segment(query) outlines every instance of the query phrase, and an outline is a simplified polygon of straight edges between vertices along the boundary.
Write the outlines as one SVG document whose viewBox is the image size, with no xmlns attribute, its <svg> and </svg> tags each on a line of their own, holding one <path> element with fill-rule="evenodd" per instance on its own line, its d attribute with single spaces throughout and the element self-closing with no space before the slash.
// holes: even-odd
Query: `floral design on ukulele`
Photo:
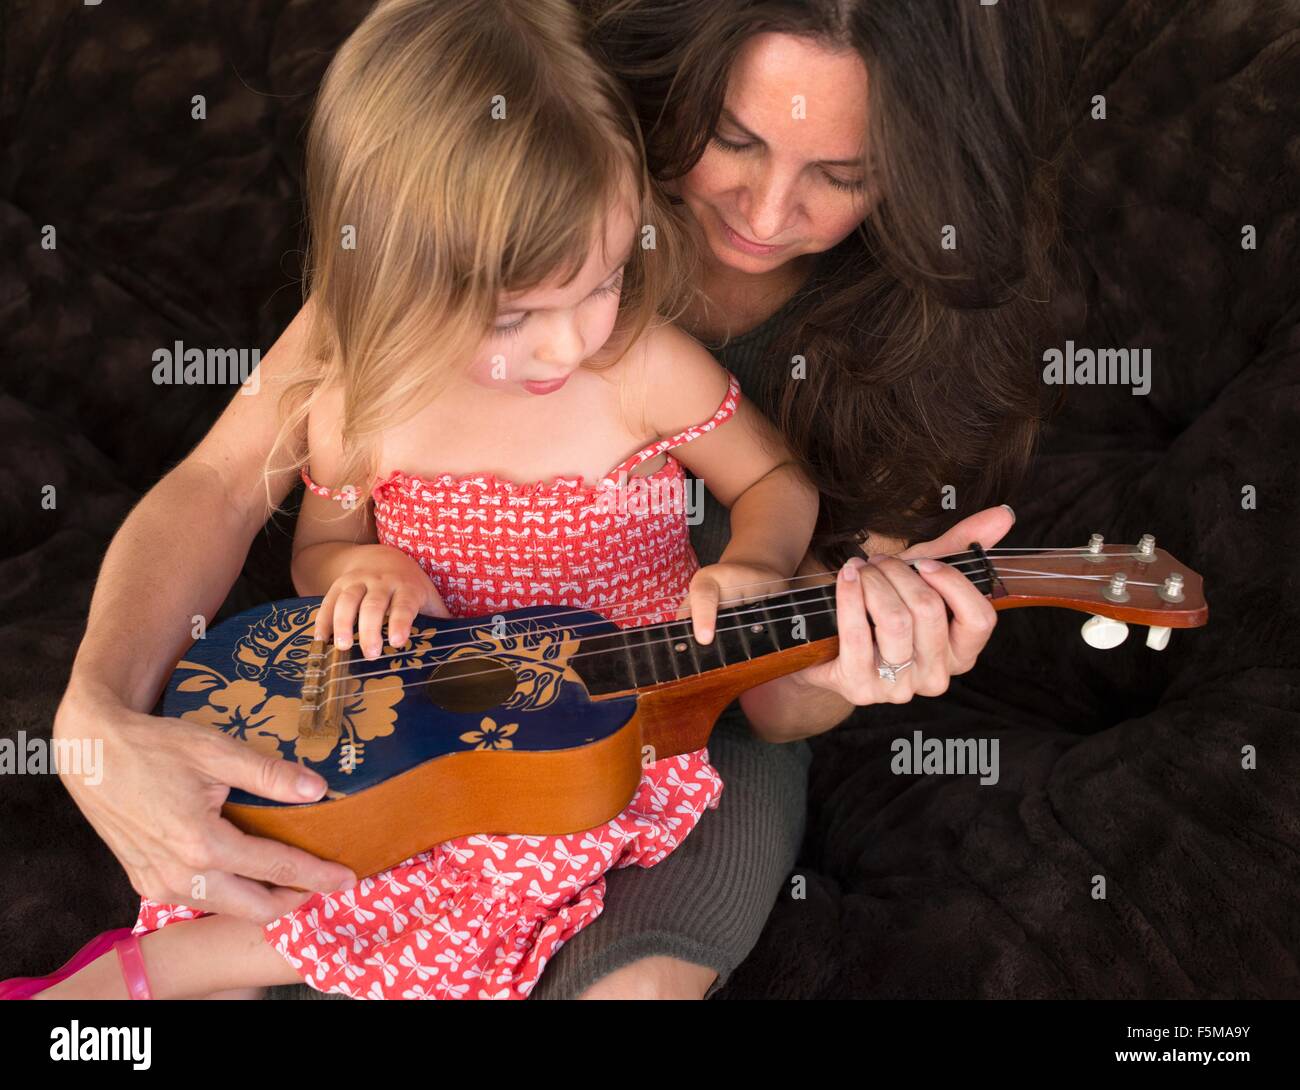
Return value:
<svg viewBox="0 0 1300 1090">
<path fill-rule="evenodd" d="M 501 706 L 505 711 L 532 711 L 555 703 L 562 683 L 583 684 L 568 663 L 580 644 L 573 629 L 548 627 L 528 619 L 475 626 L 449 649 L 435 649 L 436 625 L 415 628 L 404 648 L 385 647 L 373 670 L 365 659 L 354 660 L 362 674 L 353 691 L 340 694 L 342 713 L 329 729 L 308 735 L 300 732 L 298 692 L 302 685 L 318 606 L 277 604 L 248 626 L 247 632 L 236 641 L 233 653 L 233 677 L 210 665 L 187 660 L 178 663 L 177 693 L 201 694 L 204 702 L 179 716 L 221 731 L 263 751 L 321 764 L 337 752 L 339 772 L 351 775 L 364 760 L 365 743 L 394 734 L 398 724 L 398 707 L 417 671 L 444 663 L 488 661 L 512 671 L 515 687 Z M 469 748 L 506 748 L 501 741 L 520 728 L 517 722 L 510 731 L 482 726 L 459 736 Z"/>
</svg>

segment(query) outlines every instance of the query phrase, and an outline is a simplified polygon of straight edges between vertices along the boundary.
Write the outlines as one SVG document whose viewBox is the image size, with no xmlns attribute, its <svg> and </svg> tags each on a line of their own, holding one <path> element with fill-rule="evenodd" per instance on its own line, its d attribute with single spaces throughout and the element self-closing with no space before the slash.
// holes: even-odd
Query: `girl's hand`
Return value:
<svg viewBox="0 0 1300 1090">
<path fill-rule="evenodd" d="M 936 696 L 946 692 L 951 677 L 970 670 L 994 631 L 997 615 L 989 600 L 958 570 L 933 560 L 923 560 L 916 571 L 906 561 L 964 552 L 973 541 L 989 549 L 1008 532 L 1015 519 L 1009 508 L 996 506 L 962 520 L 937 540 L 918 544 L 894 557 L 875 555 L 870 560 L 853 558 L 836 575 L 839 651 L 837 658 L 790 675 L 800 683 L 832 691 L 854 705 L 909 702 L 914 695 Z M 880 664 L 912 664 L 896 672 L 894 682 L 880 675 Z"/>
<path fill-rule="evenodd" d="M 346 566 L 327 592 L 318 611 L 314 638 L 324 640 L 333 632 L 336 646 L 343 650 L 351 646 L 354 622 L 357 628 L 359 645 L 366 659 L 376 658 L 383 652 L 383 618 L 388 617 L 388 643 L 395 648 L 401 648 L 409 638 L 411 624 L 417 614 L 447 618 L 451 616 L 431 580 L 414 560 L 399 550 L 385 545 L 357 545 L 351 552 Z"/>
<path fill-rule="evenodd" d="M 791 576 L 766 566 L 744 563 L 722 562 L 700 568 L 691 581 L 686 602 L 678 612 L 677 619 L 692 619 L 696 638 L 700 643 L 707 644 L 713 640 L 719 606 L 737 604 L 779 592 L 789 584 Z"/>
</svg>

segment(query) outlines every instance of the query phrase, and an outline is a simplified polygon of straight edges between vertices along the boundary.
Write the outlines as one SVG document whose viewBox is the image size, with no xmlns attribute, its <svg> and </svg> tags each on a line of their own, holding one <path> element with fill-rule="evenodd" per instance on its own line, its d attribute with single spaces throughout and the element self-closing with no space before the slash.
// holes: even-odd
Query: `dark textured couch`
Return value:
<svg viewBox="0 0 1300 1090">
<path fill-rule="evenodd" d="M 867 710 L 815 743 L 808 832 L 797 871 L 807 879 L 806 899 L 779 898 L 760 944 L 718 997 L 1103 997 L 1300 996 L 1300 679 L 1296 564 L 1300 342 L 1300 5 L 1259 0 L 1075 0 L 1055 4 L 1066 49 L 1078 160 L 1065 185 L 1078 289 L 1063 301 L 1063 335 L 1082 345 L 1151 348 L 1154 384 L 1145 398 L 1115 386 L 1071 387 L 1019 508 L 1012 544 L 1080 544 L 1092 530 L 1129 542 L 1145 530 L 1206 577 L 1212 622 L 1155 653 L 1136 635 L 1114 652 L 1091 651 L 1077 636 L 1080 616 L 1036 609 L 1006 614 L 979 666 L 941 699 Z M 173 342 L 267 348 L 298 306 L 301 126 L 328 55 L 369 5 L 363 0 L 119 0 L 89 9 L 76 0 L 13 0 L 0 10 L 0 361 L 0 499 L 0 732 L 48 735 L 105 545 L 135 499 L 191 447 L 219 412 L 229 389 L 152 385 L 150 353 Z M 19 776 L 0 782 L 0 976 L 49 971 L 94 932 L 133 921 L 138 900 L 115 862 L 54 778 Z M 1001 781 L 891 775 L 889 742 L 918 728 L 928 736 L 998 737 Z M 286 523 L 260 535 L 226 611 L 289 592 Z M 209 120 L 190 120 L 193 94 L 207 95 Z M 1107 120 L 1088 117 L 1091 95 L 1107 96 Z M 40 247 L 45 224 L 57 227 L 57 250 Z M 1256 747 L 1258 768 L 1242 770 L 1242 747 Z M 1256 227 L 1257 249 L 1241 248 L 1242 226 Z M 58 489 L 54 511 L 40 505 L 44 485 Z M 1106 899 L 1091 897 L 1095 875 L 1106 877 Z M 1257 490 L 1255 509 L 1241 506 L 1245 485 Z"/>
</svg>

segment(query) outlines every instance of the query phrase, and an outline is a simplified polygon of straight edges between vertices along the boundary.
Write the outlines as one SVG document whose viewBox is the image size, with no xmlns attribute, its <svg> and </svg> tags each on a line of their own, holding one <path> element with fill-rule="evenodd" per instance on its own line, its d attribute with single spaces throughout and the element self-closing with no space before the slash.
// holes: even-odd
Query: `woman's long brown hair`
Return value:
<svg viewBox="0 0 1300 1090">
<path fill-rule="evenodd" d="M 996 5 L 933 0 L 579 0 L 593 21 L 593 47 L 630 88 L 645 135 L 650 169 L 661 182 L 684 176 L 701 158 L 717 126 L 732 62 L 748 37 L 770 32 L 797 34 L 861 55 L 871 83 L 866 169 L 879 196 L 859 230 L 820 258 L 774 348 L 773 359 L 806 358 L 806 377 L 794 382 L 785 367 L 767 367 L 761 396 L 822 494 L 822 511 L 812 546 L 824 563 L 835 565 L 854 553 L 867 532 L 914 541 L 932 537 L 962 514 L 1010 497 L 1030 462 L 1044 414 L 1039 355 L 1047 335 L 1057 229 L 1055 151 L 1059 147 L 1058 60 L 1046 15 L 1035 0 L 1001 0 Z M 956 249 L 940 245 L 948 226 L 955 228 Z"/>
</svg>

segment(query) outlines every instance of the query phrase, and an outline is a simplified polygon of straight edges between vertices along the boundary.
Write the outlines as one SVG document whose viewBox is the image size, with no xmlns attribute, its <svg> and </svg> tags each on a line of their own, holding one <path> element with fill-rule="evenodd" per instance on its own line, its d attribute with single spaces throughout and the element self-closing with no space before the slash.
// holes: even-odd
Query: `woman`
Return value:
<svg viewBox="0 0 1300 1090">
<path fill-rule="evenodd" d="M 1031 451 L 1039 416 L 1032 336 L 1041 318 L 1053 224 L 1050 193 L 1051 53 L 1041 10 L 1021 5 L 881 4 L 865 0 L 583 0 L 593 20 L 593 46 L 627 83 L 643 124 L 652 167 L 702 243 L 698 301 L 681 322 L 738 374 L 748 393 L 779 422 L 822 492 L 822 516 L 805 571 L 837 566 L 840 657 L 747 693 L 716 728 L 709 749 L 731 796 L 682 850 L 654 869 L 611 875 L 603 920 L 562 948 L 533 994 L 540 997 L 704 996 L 719 988 L 755 943 L 802 839 L 809 737 L 837 725 L 853 707 L 943 693 L 951 676 L 969 670 L 993 629 L 995 613 L 960 573 L 942 565 L 918 572 L 887 554 L 934 534 L 951 518 L 947 496 L 969 511 L 1013 486 Z M 304 899 L 287 885 L 323 890 L 350 884 L 346 870 L 285 846 L 243 836 L 218 816 L 228 785 L 287 802 L 318 798 L 325 785 L 287 762 L 268 760 L 196 725 L 142 715 L 191 636 L 192 616 L 216 611 L 267 511 L 260 472 L 276 433 L 273 400 L 237 396 L 200 446 L 141 501 L 110 546 L 67 693 L 56 718 L 55 736 L 103 738 L 116 772 L 93 792 L 66 775 L 68 789 L 146 897 L 185 900 L 195 871 L 206 873 L 209 909 L 269 921 Z M 1010 513 L 993 507 L 904 555 L 943 555 L 976 540 L 989 547 L 1010 528 Z M 262 362 L 271 378 L 296 361 L 309 302 Z M 703 564 L 720 553 L 726 515 L 711 503 L 693 541 Z M 186 538 L 169 533 L 177 505 L 192 513 Z M 293 483 L 288 473 L 271 481 L 271 501 L 281 502 Z M 125 620 L 136 639 L 116 641 Z"/>
</svg>

